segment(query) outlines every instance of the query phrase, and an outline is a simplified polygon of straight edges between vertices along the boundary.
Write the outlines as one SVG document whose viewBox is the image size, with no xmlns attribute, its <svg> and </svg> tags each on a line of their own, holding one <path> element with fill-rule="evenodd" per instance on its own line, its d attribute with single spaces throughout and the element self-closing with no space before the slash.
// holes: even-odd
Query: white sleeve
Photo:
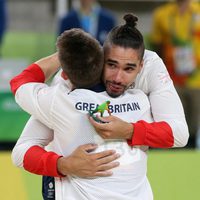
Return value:
<svg viewBox="0 0 200 200">
<path fill-rule="evenodd" d="M 143 77 L 146 79 L 143 79 L 144 87 L 147 91 L 146 91 L 149 96 L 152 112 L 153 117 L 155 121 L 165 121 L 169 124 L 172 129 L 174 140 L 174 147 L 182 147 L 186 145 L 188 141 L 189 135 L 188 127 L 186 121 L 182 104 L 178 95 L 175 89 L 172 81 L 164 64 L 160 58 L 156 55 L 153 59 L 148 59 L 145 68 Z"/>
<path fill-rule="evenodd" d="M 50 143 L 53 139 L 53 131 L 44 125 L 39 121 L 33 117 L 31 117 L 28 121 L 26 125 L 13 150 L 11 155 L 13 163 L 18 167 L 23 167 L 23 162 L 25 153 L 26 153 L 29 148 L 36 145 L 41 147 L 43 148 Z"/>
<path fill-rule="evenodd" d="M 20 107 L 31 115 L 32 115 L 43 123 L 50 128 L 54 127 L 53 126 L 53 123 L 51 119 L 51 108 L 55 94 L 55 87 L 50 87 L 45 84 L 41 83 L 28 83 L 19 87 L 15 95 L 15 99 L 17 103 L 18 103 Z"/>
</svg>

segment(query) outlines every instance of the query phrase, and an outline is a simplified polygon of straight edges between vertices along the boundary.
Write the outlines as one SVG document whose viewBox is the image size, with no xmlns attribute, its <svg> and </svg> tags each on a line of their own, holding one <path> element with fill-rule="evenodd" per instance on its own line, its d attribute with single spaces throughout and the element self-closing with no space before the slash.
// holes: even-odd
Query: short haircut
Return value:
<svg viewBox="0 0 200 200">
<path fill-rule="evenodd" d="M 72 84 L 77 88 L 88 88 L 93 86 L 99 82 L 101 78 L 103 66 L 103 50 L 99 42 L 90 35 L 81 29 L 75 28 L 63 32 L 58 38 L 57 41 L 58 56 L 63 70 L 67 75 Z"/>
</svg>

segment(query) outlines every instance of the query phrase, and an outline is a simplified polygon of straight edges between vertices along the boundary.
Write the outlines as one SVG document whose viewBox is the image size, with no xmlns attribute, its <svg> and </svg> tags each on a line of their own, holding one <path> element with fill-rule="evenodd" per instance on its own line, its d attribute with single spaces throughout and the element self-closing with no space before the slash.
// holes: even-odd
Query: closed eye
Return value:
<svg viewBox="0 0 200 200">
<path fill-rule="evenodd" d="M 106 65 L 110 68 L 115 68 L 116 67 L 116 63 L 111 62 L 107 62 Z"/>
<path fill-rule="evenodd" d="M 112 63 L 108 63 L 108 66 L 113 67 L 111 66 L 115 66 L 116 65 Z"/>
</svg>

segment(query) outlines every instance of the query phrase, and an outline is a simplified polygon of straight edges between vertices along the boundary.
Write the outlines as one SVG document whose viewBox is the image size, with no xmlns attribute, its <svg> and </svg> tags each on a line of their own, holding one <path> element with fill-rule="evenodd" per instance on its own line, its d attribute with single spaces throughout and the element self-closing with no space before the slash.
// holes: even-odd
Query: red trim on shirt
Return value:
<svg viewBox="0 0 200 200">
<path fill-rule="evenodd" d="M 26 83 L 33 82 L 37 82 L 44 83 L 45 79 L 45 76 L 41 68 L 37 64 L 33 63 L 24 70 L 18 75 L 16 76 L 10 81 L 11 91 L 15 94 L 18 88 L 22 85 Z"/>
<path fill-rule="evenodd" d="M 47 176 L 62 177 L 63 177 L 57 170 L 57 161 L 61 156 L 53 152 L 48 152 L 46 151 L 42 148 L 38 146 L 33 146 L 29 148 L 25 154 L 23 162 L 23 167 L 28 171 L 35 174 Z"/>
<path fill-rule="evenodd" d="M 174 139 L 172 130 L 168 123 L 164 122 L 158 122 L 148 123 L 142 120 L 135 123 L 133 123 L 134 130 L 133 132 L 133 136 L 131 140 L 128 140 L 128 144 L 131 146 L 138 145 L 146 145 L 155 148 L 169 148 L 173 146 L 174 144 Z"/>
</svg>

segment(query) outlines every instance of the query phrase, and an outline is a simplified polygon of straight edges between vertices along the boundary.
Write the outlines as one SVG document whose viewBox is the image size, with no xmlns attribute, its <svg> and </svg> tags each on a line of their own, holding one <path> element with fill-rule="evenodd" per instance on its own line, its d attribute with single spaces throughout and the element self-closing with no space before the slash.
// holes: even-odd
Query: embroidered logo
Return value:
<svg viewBox="0 0 200 200">
<path fill-rule="evenodd" d="M 168 73 L 164 72 L 160 72 L 159 74 L 158 72 L 158 77 L 161 83 L 164 84 L 165 84 L 171 81 L 171 79 Z"/>
</svg>

